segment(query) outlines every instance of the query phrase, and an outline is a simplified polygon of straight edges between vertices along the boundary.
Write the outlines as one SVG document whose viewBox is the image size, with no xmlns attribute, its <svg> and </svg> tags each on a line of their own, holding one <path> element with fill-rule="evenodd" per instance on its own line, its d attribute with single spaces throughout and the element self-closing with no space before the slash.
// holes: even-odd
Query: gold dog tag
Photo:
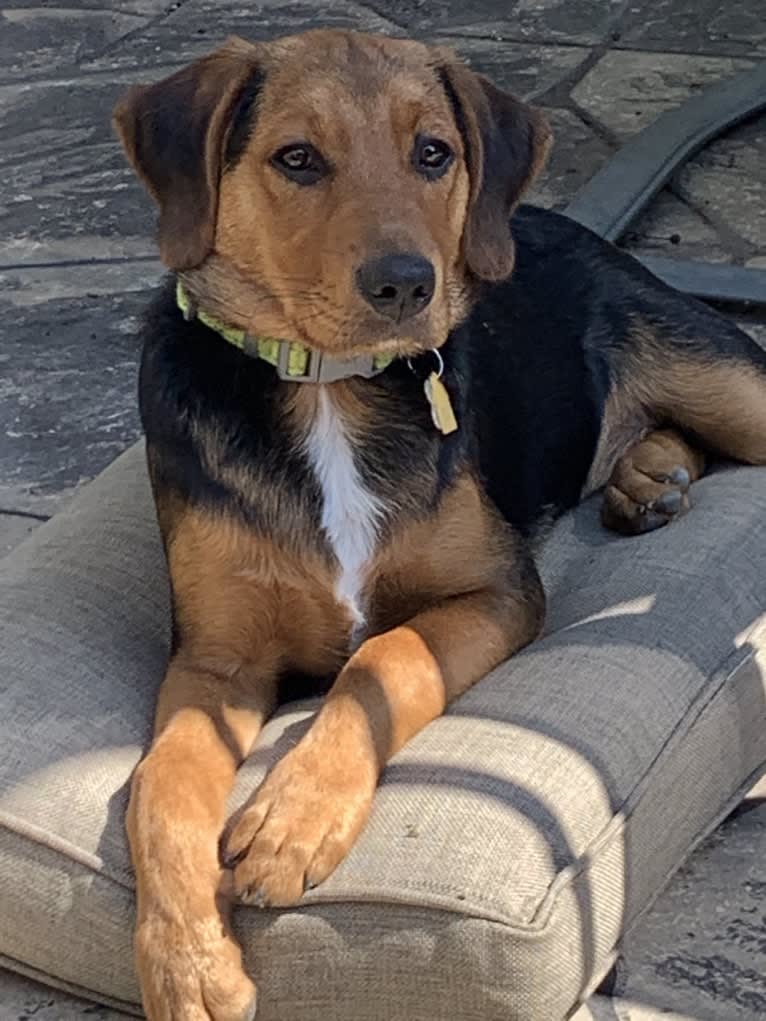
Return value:
<svg viewBox="0 0 766 1021">
<path fill-rule="evenodd" d="M 430 406 L 433 421 L 436 428 L 444 435 L 449 435 L 458 429 L 458 425 L 447 389 L 435 371 L 431 373 L 424 382 L 424 392 Z"/>
</svg>

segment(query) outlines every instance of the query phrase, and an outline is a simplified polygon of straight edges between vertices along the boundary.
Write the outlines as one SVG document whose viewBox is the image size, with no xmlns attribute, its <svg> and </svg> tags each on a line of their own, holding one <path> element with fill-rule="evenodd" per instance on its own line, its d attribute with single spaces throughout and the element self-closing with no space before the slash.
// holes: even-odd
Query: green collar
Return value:
<svg viewBox="0 0 766 1021">
<path fill-rule="evenodd" d="M 187 321 L 196 318 L 248 356 L 263 360 L 275 367 L 280 378 L 292 382 L 328 383 L 355 376 L 369 378 L 378 374 L 390 365 L 396 356 L 389 354 L 342 359 L 329 356 L 298 343 L 269 337 L 251 335 L 243 330 L 228 326 L 217 318 L 196 307 L 181 282 L 177 280 L 176 291 L 177 304 Z"/>
</svg>

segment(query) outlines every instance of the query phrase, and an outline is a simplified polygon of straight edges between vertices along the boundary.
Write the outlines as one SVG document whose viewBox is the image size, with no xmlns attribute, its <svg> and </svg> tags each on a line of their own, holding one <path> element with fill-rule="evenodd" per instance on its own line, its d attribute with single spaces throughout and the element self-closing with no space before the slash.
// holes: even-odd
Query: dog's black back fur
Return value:
<svg viewBox="0 0 766 1021">
<path fill-rule="evenodd" d="M 516 268 L 509 281 L 485 286 L 466 321 L 453 332 L 442 349 L 446 380 L 461 428 L 444 438 L 433 427 L 421 382 L 434 363 L 426 355 L 411 368 L 399 361 L 376 379 L 352 381 L 367 402 L 377 407 L 370 433 L 354 453 L 365 482 L 399 514 L 427 513 L 460 467 L 469 462 L 503 516 L 526 536 L 542 518 L 560 513 L 578 503 L 594 456 L 609 390 L 627 366 L 632 325 L 637 317 L 651 324 L 662 344 L 705 358 L 731 357 L 766 369 L 766 353 L 724 317 L 664 285 L 631 258 L 564 216 L 523 205 L 512 220 L 517 249 Z M 305 457 L 283 428 L 281 396 L 285 389 L 271 366 L 247 357 L 199 322 L 186 322 L 176 307 L 173 284 L 168 282 L 149 311 L 141 379 L 141 414 L 153 456 L 154 481 L 196 504 L 226 508 L 262 528 L 278 532 L 290 518 L 270 513 L 265 521 L 256 491 L 244 493 L 207 469 L 197 437 L 202 429 L 213 429 L 226 438 L 228 460 L 254 464 L 276 484 L 283 497 L 318 525 L 320 494 Z"/>
</svg>

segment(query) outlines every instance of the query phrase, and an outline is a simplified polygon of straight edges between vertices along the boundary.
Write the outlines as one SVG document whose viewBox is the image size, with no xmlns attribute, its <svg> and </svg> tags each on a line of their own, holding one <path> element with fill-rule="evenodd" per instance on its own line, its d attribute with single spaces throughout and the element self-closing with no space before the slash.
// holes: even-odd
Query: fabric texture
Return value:
<svg viewBox="0 0 766 1021">
<path fill-rule="evenodd" d="M 572 1012 L 608 968 L 620 938 L 690 851 L 764 769 L 766 758 L 766 469 L 730 468 L 693 486 L 693 511 L 675 525 L 641 538 L 617 538 L 600 528 L 597 497 L 557 523 L 540 560 L 550 602 L 546 637 L 486 677 L 401 752 L 384 773 L 371 821 L 354 850 L 333 876 L 292 910 L 238 909 L 235 922 L 260 992 L 259 1021 L 559 1021 Z M 149 738 L 154 698 L 166 663 L 169 632 L 167 583 L 141 449 L 137 446 L 117 461 L 68 508 L 0 563 L 0 952 L 4 964 L 136 1011 L 139 995 L 132 962 L 133 884 L 123 825 L 129 776 Z M 240 775 L 230 807 L 238 806 L 307 725 L 316 703 L 288 705 L 269 725 Z"/>
</svg>

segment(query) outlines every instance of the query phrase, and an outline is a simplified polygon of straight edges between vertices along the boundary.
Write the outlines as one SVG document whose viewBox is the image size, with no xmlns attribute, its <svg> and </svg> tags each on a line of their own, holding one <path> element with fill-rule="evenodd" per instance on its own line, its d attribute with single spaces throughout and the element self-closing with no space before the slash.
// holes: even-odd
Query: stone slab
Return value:
<svg viewBox="0 0 766 1021">
<path fill-rule="evenodd" d="M 543 108 L 553 131 L 554 144 L 547 164 L 527 195 L 526 200 L 547 208 L 562 209 L 609 158 L 613 150 L 605 141 L 570 110 L 557 108 Z"/>
<path fill-rule="evenodd" d="M 252 4 L 244 0 L 187 0 L 178 9 L 169 11 L 168 15 L 129 37 L 122 45 L 106 54 L 81 61 L 82 68 L 88 70 L 134 69 L 137 65 L 145 69 L 147 79 L 154 77 L 150 69 L 156 65 L 169 63 L 184 64 L 206 53 L 232 34 L 254 40 L 267 39 L 320 27 L 352 28 L 365 31 L 401 34 L 401 30 L 392 22 L 366 6 L 345 0 L 334 0 L 328 3 L 313 3 L 309 0 L 265 0 Z"/>
<path fill-rule="evenodd" d="M 574 101 L 619 141 L 623 141 L 650 124 L 662 113 L 678 106 L 705 86 L 753 66 L 752 60 L 677 54 L 619 51 L 612 50 L 603 55 L 571 92 Z"/>
<path fill-rule="evenodd" d="M 436 35 L 428 38 L 433 44 L 449 46 L 476 71 L 490 77 L 497 85 L 529 101 L 549 91 L 573 74 L 588 59 L 591 50 L 578 46 L 558 46 L 503 40 Z"/>
<path fill-rule="evenodd" d="M 116 98 L 137 78 L 134 73 L 0 88 L 0 265 L 16 265 L 85 259 L 154 256 L 152 206 L 126 162 L 111 128 L 110 117 Z"/>
<path fill-rule="evenodd" d="M 743 258 L 753 258 L 758 253 L 766 254 L 766 113 L 711 143 L 677 173 L 674 182 L 679 195 L 699 209 L 718 229 L 733 232 L 747 243 L 738 254 Z"/>
<path fill-rule="evenodd" d="M 739 0 L 735 3 L 723 3 L 719 0 L 631 0 L 616 27 L 618 34 L 617 45 L 643 49 L 717 55 L 744 56 L 766 55 L 766 17 L 763 0 Z"/>
<path fill-rule="evenodd" d="M 25 10 L 33 11 L 53 8 L 71 10 L 75 12 L 105 11 L 114 9 L 120 12 L 136 15 L 142 15 L 146 19 L 158 16 L 167 11 L 181 6 L 185 0 L 71 0 L 67 4 L 67 0 L 8 0 L 2 0 L 2 10 Z"/>
<path fill-rule="evenodd" d="M 116 265 L 112 266 L 0 271 L 0 315 L 4 327 L 0 357 L 0 508 L 49 513 L 78 486 L 99 472 L 139 435 L 136 394 L 138 318 L 159 275 L 157 264 Z"/>
<path fill-rule="evenodd" d="M 629 229 L 621 240 L 621 246 L 634 254 L 652 255 L 670 258 L 687 259 L 718 263 L 732 263 L 735 257 L 716 230 L 700 213 L 693 209 L 668 190 L 664 190 L 658 194 L 649 207 Z"/>
<path fill-rule="evenodd" d="M 150 17 L 162 11 L 166 4 L 161 0 L 141 0 L 113 5 L 64 2 L 54 4 L 37 2 L 16 3 L 0 0 L 0 81 L 23 81 L 35 76 L 51 76 L 75 68 L 80 61 L 90 59 L 117 43 L 127 35 L 146 25 Z"/>
<path fill-rule="evenodd" d="M 369 0 L 368 6 L 413 34 L 424 36 L 448 31 L 453 34 L 482 35 L 499 39 L 568 42 L 591 45 L 606 39 L 623 6 L 623 0 L 500 0 Z"/>
</svg>

